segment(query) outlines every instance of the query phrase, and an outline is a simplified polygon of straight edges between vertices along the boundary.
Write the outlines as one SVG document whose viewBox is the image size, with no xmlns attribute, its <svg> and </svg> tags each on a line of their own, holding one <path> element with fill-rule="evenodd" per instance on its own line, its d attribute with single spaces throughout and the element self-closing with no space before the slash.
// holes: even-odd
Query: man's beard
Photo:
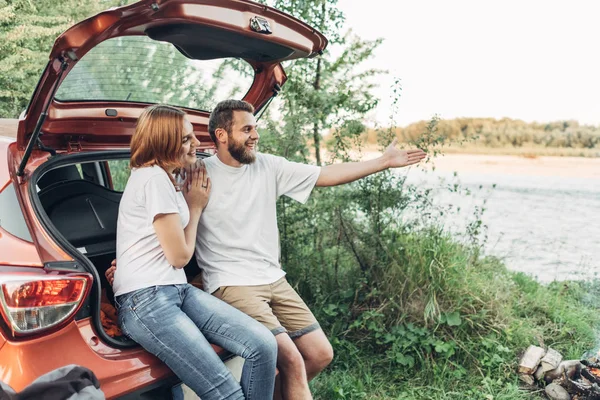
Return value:
<svg viewBox="0 0 600 400">
<path fill-rule="evenodd" d="M 244 143 L 235 142 L 231 139 L 228 145 L 228 150 L 231 155 L 234 159 L 242 164 L 252 164 L 256 160 L 256 156 L 255 152 L 250 150 L 246 148 L 246 144 Z M 255 147 L 256 150 L 256 144 Z"/>
</svg>

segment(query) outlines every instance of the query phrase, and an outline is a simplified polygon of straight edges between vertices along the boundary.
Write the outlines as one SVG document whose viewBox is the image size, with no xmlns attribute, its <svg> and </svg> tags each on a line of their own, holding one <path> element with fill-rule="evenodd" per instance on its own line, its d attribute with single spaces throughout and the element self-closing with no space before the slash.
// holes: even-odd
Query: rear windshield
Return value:
<svg viewBox="0 0 600 400">
<path fill-rule="evenodd" d="M 56 93 L 56 99 L 60 101 L 123 101 L 170 104 L 177 106 L 209 111 L 220 101 L 230 98 L 242 98 L 251 86 L 254 76 L 253 68 L 245 61 L 237 59 L 193 60 L 184 56 L 170 43 L 155 41 L 145 36 L 128 36 L 106 40 L 95 47 L 82 58 L 68 74 Z"/>
</svg>

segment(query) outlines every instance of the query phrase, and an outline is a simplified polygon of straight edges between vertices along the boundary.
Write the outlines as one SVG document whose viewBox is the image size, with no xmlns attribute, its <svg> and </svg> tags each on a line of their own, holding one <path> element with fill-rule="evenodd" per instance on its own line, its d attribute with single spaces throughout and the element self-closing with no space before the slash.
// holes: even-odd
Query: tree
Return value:
<svg viewBox="0 0 600 400">
<path fill-rule="evenodd" d="M 0 42 L 0 118 L 16 118 L 26 107 L 42 72 L 48 62 L 48 55 L 57 36 L 78 21 L 82 20 L 106 8 L 116 5 L 121 5 L 122 1 L 78 0 L 0 0 L 0 37 L 4 38 Z"/>
<path fill-rule="evenodd" d="M 194 108 L 210 110 L 218 100 L 240 95 L 250 86 L 253 75 L 252 67 L 243 61 L 231 59 L 202 62 L 191 61 L 167 44 L 137 37 L 111 39 L 100 44 L 82 58 L 66 78 L 56 94 L 57 98 L 82 100 L 89 99 L 122 100 L 149 102 L 162 102 Z M 133 0 L 38 0 L 0 0 L 0 33 L 4 39 L 0 44 L 0 118 L 16 118 L 26 107 L 42 72 L 48 61 L 48 55 L 57 36 L 76 23 L 109 7 L 120 6 L 134 2 Z M 124 62 L 114 62 L 120 59 Z"/>
<path fill-rule="evenodd" d="M 361 64 L 371 57 L 381 40 L 368 41 L 358 38 L 349 31 L 345 34 L 341 33 L 345 16 L 337 6 L 337 0 L 275 0 L 267 3 L 302 20 L 319 30 L 329 39 L 330 44 L 324 55 L 315 59 L 296 60 L 290 65 L 286 66 L 288 80 L 283 89 L 279 112 L 283 117 L 283 124 L 268 124 L 270 132 L 278 131 L 277 135 L 266 140 L 272 150 L 291 158 L 298 157 L 306 161 L 311 143 L 317 165 L 323 164 L 322 147 L 322 133 L 330 129 L 336 131 L 339 145 L 363 132 L 364 128 L 361 122 L 366 114 L 377 105 L 377 100 L 372 93 L 373 78 L 384 71 L 361 68 Z M 332 55 L 333 51 L 340 52 L 336 57 Z"/>
</svg>

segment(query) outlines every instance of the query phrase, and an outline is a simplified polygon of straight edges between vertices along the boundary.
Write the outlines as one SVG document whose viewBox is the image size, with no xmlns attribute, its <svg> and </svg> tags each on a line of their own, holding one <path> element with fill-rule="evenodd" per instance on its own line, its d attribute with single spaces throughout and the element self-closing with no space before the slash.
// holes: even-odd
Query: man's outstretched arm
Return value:
<svg viewBox="0 0 600 400">
<path fill-rule="evenodd" d="M 426 157 L 426 153 L 422 150 L 418 149 L 410 150 L 401 150 L 396 148 L 397 140 L 395 138 L 385 151 L 382 156 L 376 159 L 362 162 L 353 162 L 329 165 L 322 167 L 316 185 L 321 187 L 332 186 L 348 183 L 367 176 L 390 168 L 398 168 L 416 164 Z"/>
</svg>

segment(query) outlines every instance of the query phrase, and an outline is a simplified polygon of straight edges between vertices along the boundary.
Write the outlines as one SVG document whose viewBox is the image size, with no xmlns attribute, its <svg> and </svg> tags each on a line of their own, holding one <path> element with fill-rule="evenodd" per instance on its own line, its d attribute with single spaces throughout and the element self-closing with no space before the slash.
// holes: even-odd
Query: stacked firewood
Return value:
<svg viewBox="0 0 600 400">
<path fill-rule="evenodd" d="M 588 360 L 564 360 L 559 352 L 551 348 L 546 349 L 536 346 L 529 346 L 520 360 L 518 370 L 520 379 L 530 387 L 543 387 L 548 398 L 554 400 L 600 400 L 600 366 L 596 357 Z"/>
</svg>

